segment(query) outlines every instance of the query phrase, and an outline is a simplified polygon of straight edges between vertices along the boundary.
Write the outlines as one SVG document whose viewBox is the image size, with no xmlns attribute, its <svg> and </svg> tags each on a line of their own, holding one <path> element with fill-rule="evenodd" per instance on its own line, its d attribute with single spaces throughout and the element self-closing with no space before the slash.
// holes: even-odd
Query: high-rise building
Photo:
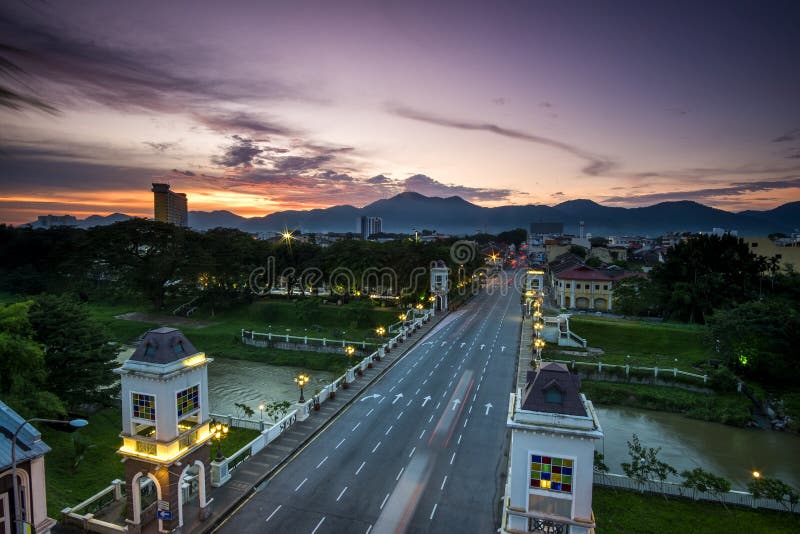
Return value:
<svg viewBox="0 0 800 534">
<path fill-rule="evenodd" d="M 170 185 L 162 183 L 152 183 L 152 191 L 154 194 L 154 220 L 173 224 L 184 227 L 188 226 L 188 210 L 186 193 L 177 193 L 170 190 Z"/>
<path fill-rule="evenodd" d="M 368 239 L 374 235 L 382 232 L 382 219 L 378 217 L 360 216 L 360 230 L 362 239 Z"/>
</svg>

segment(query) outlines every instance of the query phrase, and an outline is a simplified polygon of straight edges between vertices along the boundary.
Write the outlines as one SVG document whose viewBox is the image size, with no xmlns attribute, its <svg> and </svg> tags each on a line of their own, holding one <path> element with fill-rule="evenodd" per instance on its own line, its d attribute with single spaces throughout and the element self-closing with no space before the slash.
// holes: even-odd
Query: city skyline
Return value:
<svg viewBox="0 0 800 534">
<path fill-rule="evenodd" d="M 151 182 L 167 182 L 188 195 L 192 211 L 225 209 L 249 218 L 287 209 L 309 209 L 345 204 L 359 206 L 406 191 L 445 197 L 456 195 L 479 205 L 554 204 L 586 197 L 608 206 L 635 207 L 673 200 L 693 200 L 725 210 L 768 209 L 800 198 L 800 78 L 796 66 L 800 61 L 800 9 L 792 2 L 643 5 L 632 2 L 599 3 L 590 11 L 580 3 L 413 3 L 239 2 L 229 5 L 191 3 L 117 5 L 95 2 L 69 6 L 7 2 L 0 9 L 3 44 L 18 49 L 4 54 L 24 70 L 25 76 L 1 81 L 56 108 L 55 114 L 35 109 L 0 110 L 0 223 L 25 223 L 44 213 L 84 216 L 117 212 L 152 217 Z"/>
</svg>

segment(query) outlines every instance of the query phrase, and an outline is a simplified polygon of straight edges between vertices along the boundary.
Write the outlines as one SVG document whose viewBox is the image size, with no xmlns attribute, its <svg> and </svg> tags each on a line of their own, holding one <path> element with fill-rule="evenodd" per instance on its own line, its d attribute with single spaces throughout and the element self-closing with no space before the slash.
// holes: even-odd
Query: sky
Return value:
<svg viewBox="0 0 800 534">
<path fill-rule="evenodd" d="M 444 197 L 456 195 L 480 205 L 553 204 L 584 197 L 609 206 L 632 207 L 688 199 L 726 210 L 769 209 L 800 198 L 800 2 L 568 1 L 514 0 L 438 2 L 433 0 L 313 1 L 91 1 L 0 0 L 0 85 L 45 103 L 53 109 L 0 107 L 0 223 L 23 224 L 42 214 L 104 215 L 115 212 L 152 217 L 151 182 L 167 182 L 188 196 L 190 210 L 228 210 L 248 218 L 286 209 L 310 209 L 342 204 L 359 206 L 406 191 Z M 22 70 L 2 69 L 4 59 Z"/>
</svg>

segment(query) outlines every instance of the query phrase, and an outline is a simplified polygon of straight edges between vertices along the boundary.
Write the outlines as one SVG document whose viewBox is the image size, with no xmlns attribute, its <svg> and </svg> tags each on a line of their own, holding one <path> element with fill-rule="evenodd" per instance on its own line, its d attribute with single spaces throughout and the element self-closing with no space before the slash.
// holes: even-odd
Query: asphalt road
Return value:
<svg viewBox="0 0 800 534">
<path fill-rule="evenodd" d="M 493 279 L 486 291 L 472 298 L 469 304 L 450 314 L 421 342 L 339 416 L 220 526 L 219 533 L 268 532 L 296 534 L 414 532 L 437 533 L 491 533 L 499 527 L 499 512 L 507 460 L 505 423 L 509 394 L 513 386 L 520 325 L 519 293 L 504 281 Z"/>
</svg>

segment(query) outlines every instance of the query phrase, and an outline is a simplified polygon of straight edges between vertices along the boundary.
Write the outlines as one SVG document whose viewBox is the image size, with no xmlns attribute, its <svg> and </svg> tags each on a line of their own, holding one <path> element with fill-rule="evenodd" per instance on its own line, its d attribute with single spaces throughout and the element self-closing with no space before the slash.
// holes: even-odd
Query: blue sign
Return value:
<svg viewBox="0 0 800 534">
<path fill-rule="evenodd" d="M 172 520 L 172 511 L 158 510 L 157 513 L 157 519 L 162 520 Z"/>
</svg>

